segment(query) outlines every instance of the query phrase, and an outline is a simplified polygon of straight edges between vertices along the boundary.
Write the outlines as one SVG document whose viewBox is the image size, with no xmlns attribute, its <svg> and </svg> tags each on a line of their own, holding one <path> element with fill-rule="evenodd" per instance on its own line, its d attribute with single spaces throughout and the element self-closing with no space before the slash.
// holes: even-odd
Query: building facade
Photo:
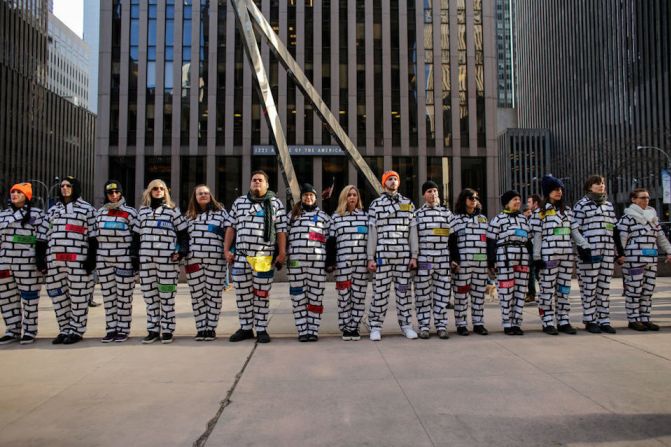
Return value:
<svg viewBox="0 0 671 447">
<path fill-rule="evenodd" d="M 86 43 L 53 14 L 49 12 L 48 27 L 48 88 L 58 95 L 67 99 L 77 105 L 88 109 L 89 97 L 89 74 L 88 70 L 90 49 Z"/>
<path fill-rule="evenodd" d="M 565 177 L 570 200 L 575 201 L 583 194 L 583 184 L 588 175 L 599 174 L 606 176 L 609 197 L 621 212 L 628 201 L 629 190 L 636 187 L 648 187 L 659 212 L 667 208 L 662 205 L 661 168 L 669 166 L 671 150 L 671 5 L 667 0 L 586 2 L 578 0 L 554 1 L 516 0 L 516 18 L 519 89 L 518 119 L 520 127 L 549 129 L 553 154 L 550 168 L 556 176 Z"/>
<path fill-rule="evenodd" d="M 550 163 L 551 159 L 550 136 L 548 129 L 530 129 L 512 128 L 498 136 L 500 152 L 499 165 L 501 191 L 516 190 L 521 194 L 524 200 L 534 193 L 542 196 L 541 181 L 543 175 L 552 173 Z"/>
<path fill-rule="evenodd" d="M 48 26 L 49 16 L 47 1 L 14 1 L 0 0 L 0 83 L 0 195 L 4 198 L 8 197 L 9 187 L 20 180 L 33 182 L 34 197 L 46 203 L 57 191 L 57 177 L 72 175 L 82 179 L 84 198 L 92 197 L 95 135 L 95 115 L 65 99 L 49 89 Z"/>
<path fill-rule="evenodd" d="M 493 212 L 498 205 L 496 130 L 496 65 L 493 0 L 256 0 L 258 6 L 378 177 L 387 168 L 400 172 L 403 193 L 419 201 L 421 184 L 429 177 L 441 185 L 450 202 L 463 186 L 478 188 Z M 287 193 L 273 153 L 268 128 L 236 26 L 236 18 L 229 0 L 196 0 L 115 0 L 101 2 L 99 121 L 96 161 L 99 187 L 109 177 L 120 179 L 136 202 L 146 184 L 153 178 L 166 179 L 181 206 L 185 206 L 193 185 L 206 182 L 228 207 L 237 195 L 247 192 L 251 170 L 260 168 L 270 173 L 272 186 L 283 199 Z M 313 183 L 319 191 L 334 185 L 337 193 L 347 183 L 361 186 L 368 201 L 373 197 L 351 163 L 341 153 L 313 109 L 263 42 L 261 52 L 277 105 L 299 181 Z M 333 211 L 338 194 L 321 205 Z"/>
<path fill-rule="evenodd" d="M 88 109 L 94 113 L 97 113 L 98 90 L 99 48 L 100 22 L 100 4 L 96 1 L 85 1 L 83 6 L 84 8 L 83 39 L 88 46 L 89 52 L 87 73 L 88 71 Z"/>
</svg>

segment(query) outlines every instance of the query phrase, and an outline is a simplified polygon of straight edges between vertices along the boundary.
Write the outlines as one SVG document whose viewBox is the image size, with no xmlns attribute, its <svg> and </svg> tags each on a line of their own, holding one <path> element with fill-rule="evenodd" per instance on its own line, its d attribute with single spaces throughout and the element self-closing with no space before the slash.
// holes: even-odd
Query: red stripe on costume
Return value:
<svg viewBox="0 0 671 447">
<path fill-rule="evenodd" d="M 324 243 L 326 242 L 326 236 L 322 234 L 314 232 L 309 232 L 309 240 L 313 240 L 318 241 Z"/>
<path fill-rule="evenodd" d="M 456 292 L 459 293 L 466 293 L 470 291 L 471 287 L 470 285 L 463 285 L 465 286 L 461 286 L 457 287 Z"/>
<path fill-rule="evenodd" d="M 127 219 L 129 217 L 129 213 L 124 211 L 118 210 L 109 210 L 108 212 L 108 216 L 113 217 L 118 217 Z"/>
<path fill-rule="evenodd" d="M 57 253 L 54 258 L 58 261 L 77 261 L 77 256 L 76 254 L 64 253 Z"/>
<path fill-rule="evenodd" d="M 480 236 L 480 240 L 484 242 L 487 239 L 485 234 L 483 234 Z"/>
<path fill-rule="evenodd" d="M 347 281 L 340 281 L 336 282 L 336 290 L 345 290 L 350 288 L 351 286 L 351 281 L 349 280 L 345 280 Z"/>
<path fill-rule="evenodd" d="M 307 311 L 310 312 L 321 314 L 323 313 L 323 306 L 308 304 L 307 307 Z"/>
<path fill-rule="evenodd" d="M 254 289 L 254 295 L 260 298 L 268 298 L 269 296 L 269 291 Z"/>
<path fill-rule="evenodd" d="M 66 231 L 73 232 L 81 234 L 85 234 L 86 232 L 86 227 L 84 226 L 75 225 L 71 224 L 66 224 L 65 229 Z"/>
<path fill-rule="evenodd" d="M 189 264 L 191 265 L 186 265 L 185 268 L 186 273 L 194 273 L 201 270 L 200 264 Z"/>
<path fill-rule="evenodd" d="M 513 279 L 509 280 L 503 281 L 499 281 L 499 288 L 504 288 L 502 289 L 510 288 L 514 287 L 515 283 L 515 280 Z"/>
<path fill-rule="evenodd" d="M 0 279 L 3 279 L 11 277 L 11 271 L 9 270 L 0 270 Z"/>
<path fill-rule="evenodd" d="M 529 268 L 528 266 L 516 265 L 517 266 L 513 266 L 513 271 L 518 272 L 529 272 Z"/>
</svg>

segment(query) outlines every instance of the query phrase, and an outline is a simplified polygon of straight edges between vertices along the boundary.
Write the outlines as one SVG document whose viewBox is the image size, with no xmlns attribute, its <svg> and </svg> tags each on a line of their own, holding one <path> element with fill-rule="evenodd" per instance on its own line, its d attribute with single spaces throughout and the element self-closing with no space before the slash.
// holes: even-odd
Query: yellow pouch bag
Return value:
<svg viewBox="0 0 671 447">
<path fill-rule="evenodd" d="M 246 258 L 248 262 L 252 268 L 255 272 L 267 272 L 272 270 L 272 256 L 247 256 Z"/>
</svg>

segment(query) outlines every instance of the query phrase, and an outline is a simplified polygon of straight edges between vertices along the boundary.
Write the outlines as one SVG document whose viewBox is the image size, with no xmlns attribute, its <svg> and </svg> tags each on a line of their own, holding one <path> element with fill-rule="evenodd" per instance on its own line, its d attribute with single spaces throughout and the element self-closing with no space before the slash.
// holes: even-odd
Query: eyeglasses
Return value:
<svg viewBox="0 0 671 447">
<path fill-rule="evenodd" d="M 152 188 L 152 191 L 160 191 L 165 190 L 165 188 L 160 186 L 156 186 Z"/>
<path fill-rule="evenodd" d="M 210 194 L 210 192 L 199 192 L 195 195 L 202 196 L 209 196 Z"/>
<path fill-rule="evenodd" d="M 650 200 L 650 197 L 648 196 L 639 196 L 635 198 L 637 199 L 646 200 Z"/>
<path fill-rule="evenodd" d="M 60 187 L 63 188 L 72 188 L 72 185 L 68 184 L 61 184 Z"/>
</svg>

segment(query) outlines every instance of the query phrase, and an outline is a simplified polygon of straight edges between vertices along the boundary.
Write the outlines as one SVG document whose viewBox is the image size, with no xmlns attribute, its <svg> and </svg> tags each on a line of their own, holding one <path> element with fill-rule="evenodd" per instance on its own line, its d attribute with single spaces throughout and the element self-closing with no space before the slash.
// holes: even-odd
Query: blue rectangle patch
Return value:
<svg viewBox="0 0 671 447">
<path fill-rule="evenodd" d="M 656 249 L 642 249 L 641 252 L 642 256 L 654 256 L 654 257 L 658 256 L 658 250 Z"/>
<path fill-rule="evenodd" d="M 58 289 L 47 289 L 48 296 L 53 298 L 56 297 L 63 295 L 63 292 L 61 288 L 56 288 Z"/>
<path fill-rule="evenodd" d="M 223 228 L 217 225 L 213 225 L 212 224 L 208 225 L 208 231 L 212 233 L 216 234 L 223 237 L 225 232 Z"/>
<path fill-rule="evenodd" d="M 570 286 L 561 285 L 557 287 L 558 294 L 559 293 L 565 295 L 569 295 L 570 293 Z"/>
<path fill-rule="evenodd" d="M 302 294 L 303 292 L 303 287 L 290 287 L 289 291 L 290 295 L 294 295 L 293 296 Z"/>
<path fill-rule="evenodd" d="M 172 222 L 165 220 L 158 220 L 156 221 L 155 222 L 155 226 L 156 228 L 169 229 L 173 229 L 173 227 Z"/>
<path fill-rule="evenodd" d="M 528 236 L 528 232 L 525 230 L 520 228 L 516 228 L 514 231 L 514 235 L 520 237 L 527 238 Z"/>
<path fill-rule="evenodd" d="M 133 269 L 127 269 L 117 268 L 115 269 L 116 275 L 118 275 L 120 277 L 133 277 L 134 275 L 135 274 Z"/>
<path fill-rule="evenodd" d="M 262 278 L 271 279 L 274 277 L 274 270 L 272 269 L 266 272 L 256 272 L 255 276 L 258 278 Z"/>
<path fill-rule="evenodd" d="M 21 291 L 20 294 L 21 298 L 27 300 L 39 299 L 39 291 Z"/>
<path fill-rule="evenodd" d="M 102 227 L 103 229 L 122 230 L 126 230 L 128 227 L 126 223 L 120 222 L 113 222 L 107 221 L 109 222 L 104 222 Z"/>
<path fill-rule="evenodd" d="M 368 227 L 366 226 L 357 226 L 356 229 L 357 233 L 363 234 L 367 234 L 368 232 Z"/>
</svg>

